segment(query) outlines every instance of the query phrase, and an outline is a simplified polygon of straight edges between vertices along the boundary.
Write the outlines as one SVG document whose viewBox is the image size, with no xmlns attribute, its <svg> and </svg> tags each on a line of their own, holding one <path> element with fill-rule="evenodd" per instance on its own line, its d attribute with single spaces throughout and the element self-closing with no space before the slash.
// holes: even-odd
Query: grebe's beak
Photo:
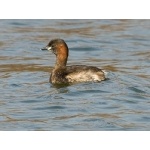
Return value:
<svg viewBox="0 0 150 150">
<path fill-rule="evenodd" d="M 52 49 L 52 47 L 47 46 L 41 49 L 42 50 L 46 50 L 51 51 Z"/>
</svg>

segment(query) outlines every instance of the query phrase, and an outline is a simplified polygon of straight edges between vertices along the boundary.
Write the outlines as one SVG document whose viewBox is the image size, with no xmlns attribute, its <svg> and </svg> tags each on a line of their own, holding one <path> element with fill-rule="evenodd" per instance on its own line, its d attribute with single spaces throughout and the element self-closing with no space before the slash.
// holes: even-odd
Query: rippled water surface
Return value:
<svg viewBox="0 0 150 150">
<path fill-rule="evenodd" d="M 0 20 L 0 130 L 150 130 L 150 20 Z M 98 83 L 80 83 L 62 87 L 57 87 L 50 84 L 49 79 L 50 73 L 55 63 L 55 56 L 49 52 L 39 50 L 44 46 L 53 38 L 61 38 L 66 41 L 70 49 L 68 64 L 83 64 L 96 66 L 106 70 L 108 73 L 108 80 Z"/>
</svg>

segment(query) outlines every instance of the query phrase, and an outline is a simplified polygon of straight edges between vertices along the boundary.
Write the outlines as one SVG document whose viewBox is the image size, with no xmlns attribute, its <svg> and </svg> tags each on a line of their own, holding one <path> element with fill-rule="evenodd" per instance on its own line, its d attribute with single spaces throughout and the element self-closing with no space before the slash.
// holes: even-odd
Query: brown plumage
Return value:
<svg viewBox="0 0 150 150">
<path fill-rule="evenodd" d="M 87 82 L 91 81 L 95 82 L 99 82 L 103 80 L 105 80 L 105 72 L 102 70 L 96 67 L 90 66 L 80 65 L 66 66 L 68 57 L 69 51 L 68 47 L 64 40 L 60 39 L 52 39 L 45 48 L 42 48 L 42 50 L 48 50 L 53 52 L 56 56 L 56 61 L 54 69 L 52 71 L 50 78 L 50 82 L 53 84 L 62 84 L 78 82 Z"/>
</svg>

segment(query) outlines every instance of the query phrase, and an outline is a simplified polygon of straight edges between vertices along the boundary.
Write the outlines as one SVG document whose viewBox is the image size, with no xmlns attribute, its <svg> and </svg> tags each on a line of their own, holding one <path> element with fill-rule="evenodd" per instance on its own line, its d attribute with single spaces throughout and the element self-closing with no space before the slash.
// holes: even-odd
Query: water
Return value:
<svg viewBox="0 0 150 150">
<path fill-rule="evenodd" d="M 0 20 L 0 96 L 0 130 L 97 130 L 150 130 L 150 39 L 150 20 Z M 52 38 L 61 38 L 66 41 L 70 49 L 68 65 L 76 64 L 78 65 L 83 64 L 96 66 L 106 70 L 108 73 L 108 80 L 98 83 L 80 83 L 69 86 L 61 87 L 54 86 L 49 83 L 49 78 L 51 70 L 55 63 L 55 56 L 49 52 L 39 50 L 48 43 Z"/>
</svg>

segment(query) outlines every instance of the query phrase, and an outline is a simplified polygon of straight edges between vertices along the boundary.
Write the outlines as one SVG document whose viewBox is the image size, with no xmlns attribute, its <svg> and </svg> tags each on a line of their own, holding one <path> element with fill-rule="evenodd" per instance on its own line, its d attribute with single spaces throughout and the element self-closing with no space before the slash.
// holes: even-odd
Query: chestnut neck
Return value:
<svg viewBox="0 0 150 150">
<path fill-rule="evenodd" d="M 60 50 L 58 51 L 56 57 L 56 61 L 55 68 L 66 67 L 68 56 L 68 47 L 64 46 L 58 49 Z"/>
<path fill-rule="evenodd" d="M 67 56 L 65 59 L 64 56 L 59 55 L 57 56 L 56 57 L 56 61 L 55 68 L 65 67 L 67 63 Z"/>
</svg>

